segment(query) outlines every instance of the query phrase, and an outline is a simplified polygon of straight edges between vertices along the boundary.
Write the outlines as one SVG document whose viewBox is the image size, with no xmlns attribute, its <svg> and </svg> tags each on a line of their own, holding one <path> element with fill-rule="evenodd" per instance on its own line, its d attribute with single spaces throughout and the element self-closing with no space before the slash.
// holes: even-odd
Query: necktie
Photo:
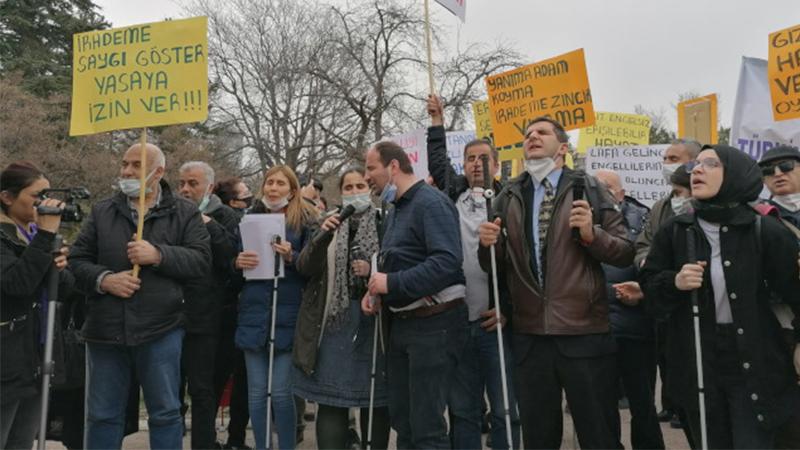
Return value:
<svg viewBox="0 0 800 450">
<path fill-rule="evenodd" d="M 540 283 L 544 285 L 545 274 L 546 250 L 546 239 L 554 207 L 555 195 L 552 184 L 546 177 L 542 182 L 545 192 L 539 208 L 538 221 L 540 266 Z"/>
</svg>

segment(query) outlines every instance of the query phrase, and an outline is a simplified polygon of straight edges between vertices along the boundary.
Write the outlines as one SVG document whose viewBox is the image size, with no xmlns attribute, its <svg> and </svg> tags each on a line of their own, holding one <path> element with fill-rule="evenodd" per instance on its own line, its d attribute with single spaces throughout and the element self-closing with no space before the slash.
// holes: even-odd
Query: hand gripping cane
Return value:
<svg viewBox="0 0 800 450">
<path fill-rule="evenodd" d="M 505 421 L 507 442 L 509 448 L 513 448 L 512 432 L 511 425 L 510 404 L 508 390 L 508 381 L 506 375 L 506 366 L 503 341 L 503 333 L 500 308 L 496 256 L 495 245 L 490 246 L 491 276 L 490 296 L 493 297 L 497 327 L 496 331 L 500 360 L 501 380 Z M 493 179 L 489 174 L 489 163 L 487 154 L 482 156 L 482 170 L 484 182 L 484 190 L 483 194 L 486 201 L 487 218 L 490 222 L 493 220 L 492 201 L 495 195 L 493 188 Z"/>
<path fill-rule="evenodd" d="M 275 336 L 278 293 L 278 283 L 280 272 L 281 255 L 275 252 L 275 262 L 273 286 L 271 313 L 271 319 L 269 341 L 268 381 L 267 390 L 266 421 L 266 432 L 265 441 L 267 450 L 272 448 L 271 442 L 271 425 L 272 419 L 271 414 L 272 392 L 273 371 L 274 361 L 274 346 Z M 281 238 L 277 235 L 273 237 L 272 243 L 277 244 L 281 244 Z"/>
<path fill-rule="evenodd" d="M 708 450 L 706 414 L 702 357 L 702 351 L 700 329 L 699 298 L 698 289 L 691 290 L 691 299 L 694 333 L 694 337 L 696 360 L 696 367 L 699 409 L 701 433 L 701 449 Z M 687 257 L 690 264 L 697 264 L 696 251 L 696 241 L 694 228 L 690 226 L 687 230 L 686 240 L 687 244 Z"/>
<path fill-rule="evenodd" d="M 59 273 L 53 261 L 47 275 L 48 279 L 47 294 L 47 313 L 45 343 L 44 355 L 42 367 L 41 412 L 39 431 L 37 442 L 37 448 L 40 450 L 45 450 L 49 403 L 49 391 L 51 378 L 54 373 L 53 346 L 55 323 L 55 315 L 57 304 L 58 295 Z M 53 242 L 52 255 L 59 255 L 62 244 L 62 240 L 61 236 L 57 234 Z"/>
</svg>

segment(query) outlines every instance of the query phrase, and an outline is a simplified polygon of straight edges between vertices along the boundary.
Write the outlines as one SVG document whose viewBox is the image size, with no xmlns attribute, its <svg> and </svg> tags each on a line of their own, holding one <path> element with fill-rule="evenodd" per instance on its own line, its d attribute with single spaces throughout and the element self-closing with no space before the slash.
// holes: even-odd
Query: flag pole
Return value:
<svg viewBox="0 0 800 450">
<path fill-rule="evenodd" d="M 146 212 L 146 192 L 147 154 L 146 150 L 147 138 L 147 129 L 145 126 L 141 131 L 139 147 L 140 145 L 140 186 L 137 224 L 136 241 L 141 241 L 143 237 L 143 232 L 144 220 Z M 132 275 L 136 278 L 138 278 L 140 268 L 140 264 L 135 264 L 133 268 Z"/>
<path fill-rule="evenodd" d="M 424 0 L 425 29 L 426 38 L 427 56 L 428 77 L 429 87 L 429 92 L 431 95 L 435 94 L 434 85 L 432 54 L 431 33 L 429 9 L 429 0 Z"/>
</svg>

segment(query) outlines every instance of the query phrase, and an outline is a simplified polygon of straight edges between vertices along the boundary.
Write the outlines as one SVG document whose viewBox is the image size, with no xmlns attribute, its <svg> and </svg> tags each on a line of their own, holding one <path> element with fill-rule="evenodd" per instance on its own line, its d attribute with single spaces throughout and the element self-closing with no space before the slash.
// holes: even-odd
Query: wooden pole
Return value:
<svg viewBox="0 0 800 450">
<path fill-rule="evenodd" d="M 435 94 L 432 57 L 431 30 L 430 24 L 429 7 L 429 0 L 424 0 L 425 29 L 426 36 L 427 58 L 428 75 L 429 87 L 429 92 L 431 95 Z"/>
<path fill-rule="evenodd" d="M 138 217 L 137 224 L 136 241 L 141 241 L 143 237 L 143 232 L 144 220 L 146 212 L 146 200 L 147 154 L 146 148 L 147 140 L 147 131 L 146 127 L 141 129 L 140 142 L 140 188 L 138 208 Z M 133 268 L 132 275 L 137 278 L 140 270 L 139 264 L 135 264 Z"/>
</svg>

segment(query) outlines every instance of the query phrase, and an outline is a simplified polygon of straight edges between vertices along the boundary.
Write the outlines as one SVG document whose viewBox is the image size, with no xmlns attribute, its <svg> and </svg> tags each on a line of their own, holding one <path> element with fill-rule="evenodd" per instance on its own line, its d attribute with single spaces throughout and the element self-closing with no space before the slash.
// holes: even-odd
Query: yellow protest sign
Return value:
<svg viewBox="0 0 800 450">
<path fill-rule="evenodd" d="M 513 144 L 500 147 L 496 146 L 491 123 L 491 113 L 487 100 L 480 100 L 473 102 L 472 107 L 476 130 L 476 138 L 481 139 L 487 139 L 495 145 L 499 153 L 499 161 L 511 161 L 515 159 L 519 159 L 523 157 L 522 146 L 522 139 Z"/>
<path fill-rule="evenodd" d="M 577 151 L 583 155 L 588 147 L 604 146 L 602 147 L 615 146 L 640 145 L 649 144 L 649 135 L 651 120 L 646 116 L 633 114 L 606 112 L 595 112 L 596 121 L 594 125 L 581 129 L 577 147 Z"/>
<path fill-rule="evenodd" d="M 586 127 L 593 124 L 595 119 L 585 62 L 583 48 L 562 55 L 485 78 L 491 114 L 491 121 L 496 145 L 500 147 L 513 144 L 522 140 L 528 122 L 538 116 L 548 116 L 560 122 L 566 130 Z"/>
<path fill-rule="evenodd" d="M 768 69 L 768 75 L 774 120 L 779 121 L 800 118 L 800 24 L 789 28 L 769 34 Z"/>
<path fill-rule="evenodd" d="M 703 144 L 716 144 L 718 140 L 717 119 L 717 98 L 716 94 L 710 94 L 705 96 L 691 99 L 681 102 L 677 105 L 678 117 L 678 137 L 694 139 Z"/>
<path fill-rule="evenodd" d="M 113 130 L 202 121 L 206 119 L 208 112 L 208 70 L 207 17 L 190 18 L 75 34 L 73 38 L 73 88 L 70 135 L 83 135 Z"/>
</svg>

